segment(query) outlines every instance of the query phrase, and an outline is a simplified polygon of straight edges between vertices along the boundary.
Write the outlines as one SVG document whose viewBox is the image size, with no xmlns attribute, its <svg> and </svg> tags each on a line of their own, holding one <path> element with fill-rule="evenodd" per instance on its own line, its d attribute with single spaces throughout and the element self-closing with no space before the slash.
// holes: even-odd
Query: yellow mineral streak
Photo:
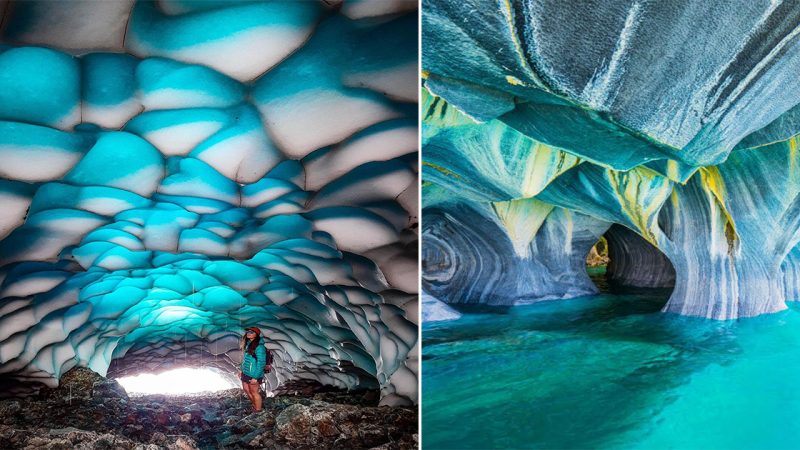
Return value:
<svg viewBox="0 0 800 450">
<path fill-rule="evenodd" d="M 619 202 L 622 212 L 627 215 L 643 237 L 653 244 L 658 246 L 656 237 L 657 217 L 660 207 L 672 191 L 672 186 L 669 180 L 660 176 L 656 172 L 640 166 L 627 172 L 621 172 L 613 170 L 606 170 L 606 175 Z"/>
<path fill-rule="evenodd" d="M 537 86 L 541 88 L 547 89 L 544 84 L 535 72 L 531 68 L 525 55 L 522 48 L 514 21 L 514 16 L 510 0 L 503 0 L 502 7 L 502 11 L 508 27 L 508 31 L 514 45 L 515 54 L 521 66 L 529 78 L 534 81 Z M 524 83 L 515 77 L 507 74 L 506 80 L 509 84 L 518 85 L 524 85 Z"/>
<path fill-rule="evenodd" d="M 506 81 L 510 84 L 515 85 L 519 85 L 521 86 L 525 84 L 517 78 L 513 76 L 509 75 L 506 75 Z"/>
<path fill-rule="evenodd" d="M 492 208 L 506 231 L 508 236 L 511 241 L 516 254 L 522 258 L 530 258 L 530 245 L 541 226 L 554 207 L 550 205 L 532 198 L 527 198 L 501 202 L 492 202 Z"/>
<path fill-rule="evenodd" d="M 724 225 L 725 235 L 727 240 L 730 254 L 736 248 L 739 237 L 736 228 L 735 222 L 725 206 L 725 184 L 717 166 L 711 166 L 709 167 L 704 167 L 699 170 L 703 187 L 712 197 L 715 201 L 722 215 L 721 219 L 727 221 Z"/>
<path fill-rule="evenodd" d="M 422 89 L 421 104 L 423 126 L 422 133 L 423 143 L 437 135 L 441 130 L 461 127 L 465 137 L 473 130 L 480 130 L 481 150 L 482 154 L 470 161 L 485 172 L 504 178 L 512 176 L 509 180 L 516 192 L 513 196 L 523 198 L 533 197 L 544 189 L 558 176 L 582 162 L 581 158 L 537 141 L 496 119 L 478 126 L 476 122 L 430 91 Z M 423 164 L 450 176 L 459 177 L 444 167 L 424 162 Z M 504 158 L 503 154 L 516 154 L 514 158 Z"/>
<path fill-rule="evenodd" d="M 674 191 L 670 194 L 670 198 L 672 205 L 672 207 L 675 212 L 678 212 L 680 205 L 680 201 L 677 192 L 673 190 Z"/>
<path fill-rule="evenodd" d="M 462 178 L 457 174 L 445 168 L 433 163 L 426 161 L 422 161 L 422 165 L 425 166 L 429 167 L 447 176 L 453 177 L 457 179 L 458 179 Z"/>
<path fill-rule="evenodd" d="M 671 179 L 675 181 L 679 180 L 680 175 L 679 173 L 679 169 L 677 161 L 673 160 L 667 160 L 667 176 Z"/>
<path fill-rule="evenodd" d="M 725 190 L 725 185 L 719 170 L 716 166 L 712 166 L 708 167 L 704 167 L 700 168 L 701 180 L 706 188 L 716 197 L 719 202 L 724 204 Z"/>
<path fill-rule="evenodd" d="M 533 144 L 532 152 L 533 154 L 527 161 L 525 171 L 525 175 L 521 187 L 521 191 L 524 197 L 530 197 L 539 193 L 555 178 L 571 168 L 579 164 L 581 161 L 578 157 L 564 152 L 558 149 L 536 141 L 530 140 Z"/>
<path fill-rule="evenodd" d="M 427 88 L 422 88 L 420 95 L 421 104 L 419 109 L 422 113 L 422 122 L 423 128 L 422 135 L 423 141 L 437 134 L 441 130 L 445 128 L 454 127 L 462 125 L 474 125 L 478 122 L 471 117 L 460 111 L 448 103 L 442 98 L 431 92 Z"/>
<path fill-rule="evenodd" d="M 474 125 L 479 122 L 456 108 L 437 95 L 426 88 L 421 88 L 421 105 L 420 110 L 422 114 L 422 123 L 429 132 L 431 128 L 438 128 L 438 129 L 463 125 Z M 425 131 L 422 138 L 425 139 Z M 432 132 L 433 136 L 437 132 Z"/>
</svg>

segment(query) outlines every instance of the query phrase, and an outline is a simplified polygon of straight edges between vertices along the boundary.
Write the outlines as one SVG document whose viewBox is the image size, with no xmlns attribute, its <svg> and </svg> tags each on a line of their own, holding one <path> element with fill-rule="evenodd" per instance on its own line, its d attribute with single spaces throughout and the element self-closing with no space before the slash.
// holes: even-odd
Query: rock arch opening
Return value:
<svg viewBox="0 0 800 450">
<path fill-rule="evenodd" d="M 675 285 L 676 272 L 672 263 L 663 252 L 636 233 L 619 224 L 613 224 L 603 235 L 592 248 L 587 256 L 587 271 L 598 289 L 605 292 L 623 292 L 632 288 L 647 288 L 664 289 L 666 297 Z"/>
<path fill-rule="evenodd" d="M 422 287 L 425 292 L 446 303 L 464 306 L 510 306 L 577 297 L 594 293 L 596 289 L 587 276 L 585 269 L 586 255 L 608 226 L 607 222 L 564 209 L 548 206 L 543 212 L 522 207 L 501 217 L 496 214 L 497 210 L 477 202 L 459 202 L 446 208 L 432 207 L 424 209 L 422 264 Z M 536 223 L 536 233 L 529 233 L 531 223 Z M 541 214 L 538 221 L 530 219 L 537 214 Z"/>
</svg>

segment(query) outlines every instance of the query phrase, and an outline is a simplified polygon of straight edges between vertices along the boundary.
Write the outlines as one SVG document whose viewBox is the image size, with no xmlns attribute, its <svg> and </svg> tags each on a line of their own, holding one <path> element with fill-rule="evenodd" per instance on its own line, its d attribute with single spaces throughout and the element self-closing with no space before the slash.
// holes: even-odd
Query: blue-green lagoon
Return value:
<svg viewBox="0 0 800 450">
<path fill-rule="evenodd" d="M 423 376 L 422 431 L 424 449 L 463 448 L 539 448 L 544 449 L 613 448 L 664 449 L 800 449 L 800 311 L 791 309 L 780 313 L 735 321 L 714 321 L 659 312 L 670 292 L 649 290 L 622 295 L 607 294 L 500 309 L 474 311 L 455 321 L 427 323 L 423 328 Z"/>
</svg>

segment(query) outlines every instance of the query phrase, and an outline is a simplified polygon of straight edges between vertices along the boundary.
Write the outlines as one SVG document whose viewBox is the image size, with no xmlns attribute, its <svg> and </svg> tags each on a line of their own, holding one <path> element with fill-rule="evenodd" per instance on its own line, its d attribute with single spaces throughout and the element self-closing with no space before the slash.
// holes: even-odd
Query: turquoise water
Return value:
<svg viewBox="0 0 800 450">
<path fill-rule="evenodd" d="M 800 311 L 792 309 L 777 314 L 732 322 L 719 322 L 659 313 L 669 293 L 651 292 L 626 295 L 602 295 L 466 314 L 460 320 L 423 326 L 423 383 L 422 432 L 424 449 L 457 448 L 508 448 L 771 449 L 800 448 Z"/>
</svg>

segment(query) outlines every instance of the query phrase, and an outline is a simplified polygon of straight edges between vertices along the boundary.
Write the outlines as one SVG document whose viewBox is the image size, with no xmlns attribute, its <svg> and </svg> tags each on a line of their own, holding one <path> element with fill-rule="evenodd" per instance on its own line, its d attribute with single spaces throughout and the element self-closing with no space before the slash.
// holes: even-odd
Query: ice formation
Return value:
<svg viewBox="0 0 800 450">
<path fill-rule="evenodd" d="M 795 73 L 800 67 L 800 11 L 793 2 L 652 2 L 613 0 L 592 5 L 548 0 L 534 2 L 426 0 L 423 15 L 423 176 L 424 220 L 423 254 L 424 262 L 423 286 L 441 301 L 511 304 L 580 295 L 594 290 L 579 262 L 585 257 L 591 236 L 606 235 L 618 264 L 610 268 L 613 281 L 629 285 L 676 286 L 664 310 L 721 320 L 785 310 L 785 300 L 800 300 L 796 259 L 800 233 L 800 156 L 797 151 L 800 111 Z"/>
<path fill-rule="evenodd" d="M 244 326 L 260 326 L 275 357 L 275 370 L 266 377 L 271 388 L 291 379 L 308 379 L 343 388 L 380 387 L 384 405 L 417 403 L 418 344 L 417 243 L 417 2 L 240 2 L 177 0 L 107 2 L 83 0 L 68 2 L 11 2 L 0 4 L 3 20 L 0 68 L 0 254 L 0 384 L 4 393 L 24 393 L 41 384 L 52 386 L 72 366 L 86 366 L 103 375 L 120 376 L 184 366 L 213 367 L 233 377 L 239 360 L 238 339 Z"/>
</svg>

